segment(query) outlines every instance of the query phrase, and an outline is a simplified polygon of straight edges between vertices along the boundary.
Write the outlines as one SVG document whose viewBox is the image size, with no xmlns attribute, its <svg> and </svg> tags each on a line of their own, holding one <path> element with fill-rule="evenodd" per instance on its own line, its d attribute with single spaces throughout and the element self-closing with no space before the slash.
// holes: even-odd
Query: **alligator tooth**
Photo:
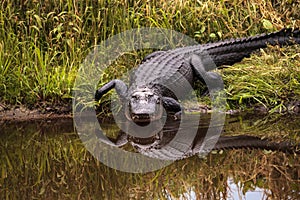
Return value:
<svg viewBox="0 0 300 200">
<path fill-rule="evenodd" d="M 139 119 L 139 116 L 137 115 L 133 115 L 132 118 L 133 120 L 138 119 Z"/>
</svg>

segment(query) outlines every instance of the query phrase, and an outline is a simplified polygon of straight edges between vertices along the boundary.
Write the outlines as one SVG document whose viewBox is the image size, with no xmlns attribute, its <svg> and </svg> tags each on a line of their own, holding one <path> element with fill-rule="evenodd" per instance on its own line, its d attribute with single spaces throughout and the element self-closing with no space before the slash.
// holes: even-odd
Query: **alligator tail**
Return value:
<svg viewBox="0 0 300 200">
<path fill-rule="evenodd" d="M 255 36 L 238 39 L 227 40 L 214 43 L 210 43 L 202 46 L 212 58 L 217 67 L 224 65 L 233 65 L 233 64 L 241 61 L 244 57 L 249 57 L 251 53 L 258 49 L 267 47 L 267 45 L 277 45 L 282 46 L 287 45 L 300 44 L 300 30 L 298 29 L 285 28 L 279 31 L 267 34 L 263 34 Z M 208 70 L 213 70 L 211 69 L 205 69 Z"/>
</svg>

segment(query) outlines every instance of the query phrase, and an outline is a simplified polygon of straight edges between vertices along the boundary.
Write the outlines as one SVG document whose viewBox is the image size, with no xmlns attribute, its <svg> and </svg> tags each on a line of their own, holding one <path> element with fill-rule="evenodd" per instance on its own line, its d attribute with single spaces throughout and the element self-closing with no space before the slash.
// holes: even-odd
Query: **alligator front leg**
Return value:
<svg viewBox="0 0 300 200">
<path fill-rule="evenodd" d="M 174 99 L 170 97 L 162 97 L 163 106 L 169 114 L 171 111 L 171 113 L 175 113 L 174 116 L 174 120 L 177 120 L 181 119 L 181 116 L 183 112 L 183 109 L 179 102 Z"/>
<path fill-rule="evenodd" d="M 102 97 L 102 96 L 108 92 L 112 89 L 115 88 L 115 89 L 117 93 L 121 99 L 125 99 L 125 98 L 127 94 L 127 86 L 123 81 L 116 79 L 113 80 L 107 83 L 96 91 L 95 98 L 96 101 L 99 101 Z"/>
<path fill-rule="evenodd" d="M 208 86 L 209 92 L 213 92 L 222 90 L 223 88 L 223 82 L 221 77 L 218 73 L 212 72 L 208 72 L 206 71 L 202 60 L 201 57 L 200 57 L 196 55 L 192 55 L 190 61 L 190 63 L 197 78 L 203 82 L 203 84 L 205 84 Z M 208 63 L 210 65 L 214 63 Z"/>
</svg>

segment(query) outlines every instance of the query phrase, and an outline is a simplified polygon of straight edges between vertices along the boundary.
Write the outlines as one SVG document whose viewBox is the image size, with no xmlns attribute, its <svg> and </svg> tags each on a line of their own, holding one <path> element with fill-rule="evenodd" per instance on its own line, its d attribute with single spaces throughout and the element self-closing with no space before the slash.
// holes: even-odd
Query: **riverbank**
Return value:
<svg viewBox="0 0 300 200">
<path fill-rule="evenodd" d="M 11 106 L 9 107 L 0 103 L 0 123 L 11 122 L 23 122 L 27 121 L 27 122 L 40 120 L 44 121 L 48 121 L 60 119 L 73 119 L 72 109 L 71 105 L 66 105 L 46 106 L 42 107 L 42 106 L 34 108 L 29 108 L 22 106 Z M 253 113 L 257 116 L 262 115 L 283 114 L 300 115 L 300 101 L 296 101 L 291 104 L 287 106 L 285 110 L 273 110 L 271 114 L 268 109 L 263 106 L 258 106 L 251 108 L 246 109 L 248 110 L 227 110 L 226 114 L 230 115 L 249 114 L 253 114 Z M 203 104 L 201 105 L 194 105 L 185 109 L 185 113 L 210 113 L 212 109 L 208 106 Z M 104 117 L 111 119 L 111 114 L 107 115 L 103 115 L 99 116 L 99 120 Z"/>
<path fill-rule="evenodd" d="M 71 106 L 63 105 L 49 106 L 36 108 L 32 108 L 30 109 L 23 106 L 10 106 L 10 107 L 6 105 L 0 104 L 0 123 L 11 122 L 34 121 L 41 120 L 46 121 L 60 119 L 71 119 L 72 117 L 72 113 Z"/>
</svg>

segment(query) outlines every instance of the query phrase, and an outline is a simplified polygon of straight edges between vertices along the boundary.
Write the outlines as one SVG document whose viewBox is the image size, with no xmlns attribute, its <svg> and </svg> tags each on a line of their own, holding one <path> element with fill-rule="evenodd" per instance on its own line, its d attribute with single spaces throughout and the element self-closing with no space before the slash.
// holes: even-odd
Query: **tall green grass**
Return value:
<svg viewBox="0 0 300 200">
<path fill-rule="evenodd" d="M 201 43 L 234 37 L 239 37 L 276 30 L 285 27 L 300 27 L 300 4 L 295 0 L 274 1 L 260 0 L 236 1 L 218 1 L 214 0 L 198 1 L 194 0 L 182 1 L 178 0 L 168 1 L 157 0 L 153 1 L 102 0 L 94 1 L 90 0 L 82 1 L 61 0 L 31 1 L 23 1 L 3 0 L 0 5 L 0 102 L 8 104 L 17 104 L 34 105 L 44 101 L 55 104 L 61 102 L 69 101 L 74 80 L 80 64 L 93 46 L 113 35 L 129 29 L 141 27 L 159 27 L 172 29 L 196 38 Z M 100 85 L 116 76 L 109 72 L 105 77 L 100 80 Z M 229 83 L 235 87 L 235 83 Z"/>
<path fill-rule="evenodd" d="M 222 70 L 223 78 L 226 85 L 227 97 L 228 102 L 230 103 L 232 108 L 243 107 L 251 105 L 257 106 L 258 104 L 267 108 L 271 112 L 284 112 L 293 110 L 294 103 L 300 100 L 300 57 L 299 44 L 292 47 L 283 48 L 271 47 L 267 50 L 263 50 L 258 54 L 254 55 L 249 59 L 244 59 L 244 61 L 232 67 Z"/>
</svg>

